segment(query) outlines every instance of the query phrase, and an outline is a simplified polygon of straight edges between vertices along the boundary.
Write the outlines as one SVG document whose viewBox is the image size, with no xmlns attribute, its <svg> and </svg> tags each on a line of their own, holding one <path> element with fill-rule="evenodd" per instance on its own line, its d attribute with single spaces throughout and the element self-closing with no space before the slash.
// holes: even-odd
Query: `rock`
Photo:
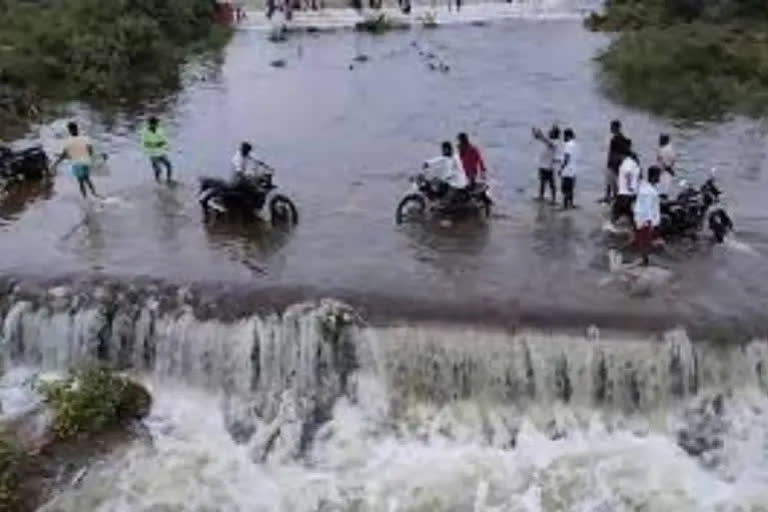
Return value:
<svg viewBox="0 0 768 512">
<path fill-rule="evenodd" d="M 700 457 L 707 453 L 707 464 L 715 463 L 720 459 L 715 455 L 708 452 L 716 452 L 723 448 L 723 436 L 729 430 L 729 425 L 724 418 L 724 397 L 719 394 L 711 398 L 704 398 L 695 406 L 685 412 L 686 425 L 678 431 L 677 441 L 679 446 L 691 456 Z"/>
<path fill-rule="evenodd" d="M 152 403 L 152 398 L 150 393 L 141 385 L 132 381 L 126 380 L 126 387 L 123 392 L 121 402 L 119 405 L 118 415 L 121 421 L 127 421 L 137 419 L 141 419 L 147 416 L 150 411 Z"/>
</svg>

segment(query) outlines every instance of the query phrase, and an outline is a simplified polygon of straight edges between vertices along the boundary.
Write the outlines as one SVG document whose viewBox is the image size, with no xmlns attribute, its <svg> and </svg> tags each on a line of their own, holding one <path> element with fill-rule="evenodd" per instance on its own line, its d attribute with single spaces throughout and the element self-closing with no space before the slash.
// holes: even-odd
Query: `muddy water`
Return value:
<svg viewBox="0 0 768 512">
<path fill-rule="evenodd" d="M 395 33 L 378 38 L 346 32 L 298 37 L 276 46 L 259 31 L 237 33 L 220 67 L 164 104 L 147 109 L 162 115 L 171 139 L 179 184 L 172 188 L 156 185 L 136 140 L 140 119 L 117 115 L 105 122 L 82 112 L 77 116 L 110 155 L 110 176 L 95 177 L 97 187 L 113 199 L 99 207 L 84 206 L 68 173 L 60 172 L 53 188 L 6 200 L 0 212 L 0 273 L 48 277 L 74 275 L 144 276 L 177 282 L 204 281 L 251 287 L 308 287 L 323 293 L 332 290 L 433 304 L 436 310 L 466 303 L 498 310 L 531 309 L 555 319 L 566 313 L 594 315 L 631 314 L 649 318 L 746 320 L 757 323 L 768 302 L 768 232 L 766 228 L 764 130 L 746 119 L 699 125 L 680 125 L 612 105 L 599 94 L 593 56 L 608 42 L 604 36 L 587 33 L 576 20 L 513 20 L 487 25 Z M 737 227 L 736 241 L 724 247 L 671 247 L 655 261 L 672 272 L 672 279 L 645 298 L 636 297 L 609 275 L 606 250 L 617 243 L 600 230 L 605 212 L 595 201 L 600 193 L 608 121 L 619 116 L 647 162 L 659 131 L 671 131 L 681 155 L 682 164 L 693 180 L 716 165 Z M 496 211 L 488 225 L 468 223 L 448 228 L 440 225 L 395 227 L 393 210 L 419 163 L 460 130 L 468 131 L 484 150 L 495 181 Z M 195 201 L 198 175 L 228 175 L 228 162 L 240 140 L 253 140 L 257 154 L 278 168 L 277 182 L 300 206 L 301 223 L 291 234 L 257 227 L 205 226 Z M 584 158 L 577 194 L 578 210 L 567 214 L 534 202 L 537 147 L 530 139 L 530 126 L 556 121 L 575 128 Z M 61 123 L 40 130 L 49 150 L 56 150 Z M 451 68 L 446 74 L 429 70 L 423 54 L 431 53 Z M 269 66 L 274 59 L 285 59 L 283 69 Z M 359 53 L 370 57 L 366 63 L 352 63 Z"/>
</svg>

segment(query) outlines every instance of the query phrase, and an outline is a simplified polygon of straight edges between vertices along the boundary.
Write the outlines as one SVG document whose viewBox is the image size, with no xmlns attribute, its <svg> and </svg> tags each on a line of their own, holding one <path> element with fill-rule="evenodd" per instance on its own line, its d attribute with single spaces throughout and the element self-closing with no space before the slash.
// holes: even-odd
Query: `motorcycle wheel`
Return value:
<svg viewBox="0 0 768 512">
<path fill-rule="evenodd" d="M 482 212 L 483 216 L 487 219 L 491 217 L 492 200 L 488 197 L 484 195 L 481 199 Z"/>
<path fill-rule="evenodd" d="M 401 224 L 408 218 L 412 216 L 414 211 L 417 212 L 415 216 L 423 217 L 426 211 L 426 201 L 420 194 L 409 194 L 402 199 L 398 205 L 396 211 L 396 223 Z"/>
<path fill-rule="evenodd" d="M 720 208 L 709 214 L 708 224 L 714 238 L 717 243 L 723 243 L 728 232 L 733 229 L 733 224 L 730 218 L 724 210 Z"/>
<path fill-rule="evenodd" d="M 298 212 L 293 202 L 286 196 L 278 194 L 271 199 L 269 204 L 270 218 L 273 225 L 282 224 L 296 225 L 298 222 Z"/>
</svg>

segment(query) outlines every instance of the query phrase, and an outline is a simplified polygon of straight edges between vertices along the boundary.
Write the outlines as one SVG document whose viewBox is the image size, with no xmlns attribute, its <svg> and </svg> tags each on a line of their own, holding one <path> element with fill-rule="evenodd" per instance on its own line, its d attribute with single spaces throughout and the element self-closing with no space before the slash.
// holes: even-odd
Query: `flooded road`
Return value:
<svg viewBox="0 0 768 512">
<path fill-rule="evenodd" d="M 474 309 L 530 309 L 555 318 L 562 314 L 609 315 L 621 312 L 656 318 L 760 322 L 768 301 L 768 240 L 764 127 L 747 120 L 685 126 L 613 105 L 600 95 L 593 58 L 608 39 L 585 31 L 577 20 L 512 20 L 492 24 L 400 32 L 377 37 L 346 32 L 300 36 L 275 46 L 258 31 L 237 33 L 219 68 L 154 110 L 166 122 L 179 184 L 171 188 L 154 184 L 150 167 L 138 145 L 139 120 L 118 115 L 107 122 L 83 114 L 79 118 L 110 156 L 110 176 L 94 177 L 97 188 L 114 199 L 97 208 L 85 206 L 64 166 L 53 188 L 12 197 L 0 207 L 0 274 L 33 276 L 88 275 L 155 278 L 175 282 L 212 282 L 251 288 L 303 287 L 435 304 L 472 304 Z M 606 254 L 610 247 L 622 244 L 601 231 L 606 211 L 594 201 L 600 196 L 608 122 L 621 117 L 645 164 L 651 159 L 659 132 L 671 132 L 687 176 L 694 182 L 716 165 L 737 230 L 736 241 L 724 247 L 670 247 L 654 261 L 673 272 L 671 281 L 644 298 L 611 281 Z M 484 151 L 495 185 L 496 211 L 488 224 L 466 223 L 455 227 L 394 225 L 394 209 L 421 161 L 436 154 L 440 141 L 452 138 L 466 130 Z M 228 162 L 241 140 L 253 141 L 257 155 L 277 168 L 276 183 L 299 205 L 301 222 L 291 233 L 256 227 L 239 228 L 204 224 L 195 199 L 199 175 L 228 176 Z M 576 212 L 563 213 L 534 201 L 537 147 L 530 137 L 531 124 L 546 125 L 554 121 L 573 127 L 582 146 L 585 170 L 578 183 Z M 63 123 L 40 130 L 49 150 L 55 151 Z M 430 69 L 423 55 L 431 53 L 451 69 L 444 74 Z M 286 60 L 283 68 L 269 66 L 276 59 Z M 361 53 L 369 57 L 366 62 L 354 62 Z"/>
</svg>

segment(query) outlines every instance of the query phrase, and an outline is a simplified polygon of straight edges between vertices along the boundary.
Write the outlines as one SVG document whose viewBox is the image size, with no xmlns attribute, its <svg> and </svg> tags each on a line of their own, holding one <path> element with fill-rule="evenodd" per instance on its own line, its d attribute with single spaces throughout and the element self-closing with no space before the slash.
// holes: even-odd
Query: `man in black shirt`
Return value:
<svg viewBox="0 0 768 512">
<path fill-rule="evenodd" d="M 619 168 L 629 146 L 629 141 L 622 132 L 622 126 L 620 120 L 613 120 L 610 125 L 610 130 L 612 135 L 610 140 L 607 158 L 606 174 L 605 195 L 602 202 L 610 203 L 617 194 L 617 181 Z"/>
</svg>

